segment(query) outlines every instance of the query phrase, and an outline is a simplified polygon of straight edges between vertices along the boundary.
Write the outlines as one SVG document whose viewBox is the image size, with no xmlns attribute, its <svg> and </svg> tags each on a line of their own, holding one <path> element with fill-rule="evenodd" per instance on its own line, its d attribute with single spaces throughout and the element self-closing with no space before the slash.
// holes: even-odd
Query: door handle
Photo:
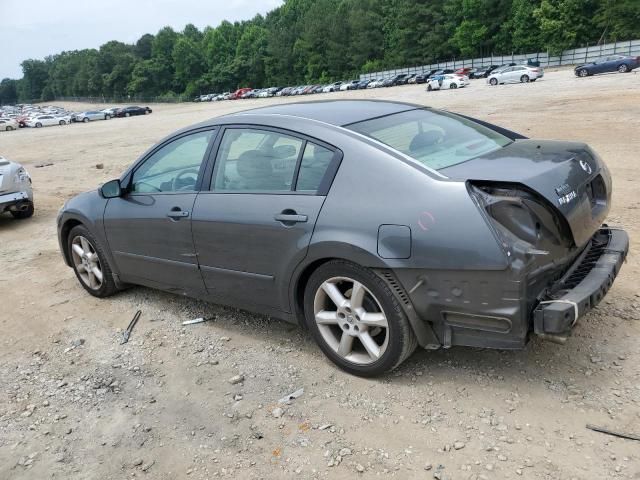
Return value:
<svg viewBox="0 0 640 480">
<path fill-rule="evenodd" d="M 300 215 L 294 212 L 290 213 L 281 213 L 274 216 L 274 219 L 285 224 L 304 223 L 308 221 L 308 215 Z"/>
<path fill-rule="evenodd" d="M 187 217 L 191 214 L 187 211 L 183 211 L 178 207 L 174 207 L 167 213 L 167 217 L 174 219 L 185 218 L 183 217 Z"/>
</svg>

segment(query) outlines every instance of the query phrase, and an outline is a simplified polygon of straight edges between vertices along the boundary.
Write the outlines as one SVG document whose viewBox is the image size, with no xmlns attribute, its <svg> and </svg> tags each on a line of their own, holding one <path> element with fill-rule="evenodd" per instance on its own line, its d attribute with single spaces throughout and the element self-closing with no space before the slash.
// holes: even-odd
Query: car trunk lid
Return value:
<svg viewBox="0 0 640 480">
<path fill-rule="evenodd" d="M 442 169 L 439 172 L 454 180 L 522 184 L 539 196 L 566 220 L 576 246 L 580 247 L 586 244 L 602 223 L 609 210 L 611 183 L 610 175 L 605 165 L 586 144 L 570 142 L 527 140 L 516 141 L 504 147 L 456 165 Z"/>
</svg>

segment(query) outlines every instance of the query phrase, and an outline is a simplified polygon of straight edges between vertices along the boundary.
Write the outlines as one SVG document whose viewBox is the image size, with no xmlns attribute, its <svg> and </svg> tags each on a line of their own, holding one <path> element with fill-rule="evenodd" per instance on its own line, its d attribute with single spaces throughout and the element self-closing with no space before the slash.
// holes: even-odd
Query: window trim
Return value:
<svg viewBox="0 0 640 480">
<path fill-rule="evenodd" d="M 211 154 L 213 146 L 216 144 L 220 131 L 220 126 L 208 126 L 187 131 L 171 137 L 153 147 L 153 149 L 146 154 L 134 164 L 132 168 L 126 173 L 121 182 L 126 183 L 125 191 L 124 195 L 133 197 L 138 196 L 161 195 L 191 194 L 201 192 L 203 183 L 208 166 L 211 161 Z M 184 137 L 208 131 L 212 131 L 214 134 L 205 151 L 195 187 L 193 191 L 173 192 L 135 192 L 131 191 L 135 172 L 151 158 L 156 153 L 167 145 Z"/>
<path fill-rule="evenodd" d="M 210 161 L 204 176 L 204 180 L 201 186 L 201 191 L 216 194 L 245 195 L 295 195 L 318 196 L 326 196 L 332 184 L 343 157 L 342 150 L 328 143 L 293 130 L 268 125 L 254 124 L 227 124 L 221 125 L 210 154 Z M 233 129 L 248 129 L 269 131 L 300 139 L 303 143 L 296 162 L 291 190 L 248 190 L 244 191 L 236 190 L 217 190 L 213 188 L 215 176 L 218 172 L 220 147 L 226 131 Z M 296 191 L 300 167 L 306 146 L 310 142 L 333 151 L 333 156 L 318 189 L 314 191 Z"/>
</svg>

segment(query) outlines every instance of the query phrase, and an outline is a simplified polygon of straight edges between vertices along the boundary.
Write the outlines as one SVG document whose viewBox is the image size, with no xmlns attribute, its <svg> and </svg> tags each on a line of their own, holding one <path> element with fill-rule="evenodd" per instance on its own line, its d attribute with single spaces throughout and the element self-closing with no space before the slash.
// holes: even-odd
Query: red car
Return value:
<svg viewBox="0 0 640 480">
<path fill-rule="evenodd" d="M 230 95 L 229 99 L 234 100 L 241 98 L 244 94 L 252 90 L 252 88 L 244 87 L 246 88 L 241 88 L 237 90 Z"/>
<path fill-rule="evenodd" d="M 473 69 L 470 67 L 463 67 L 463 68 L 456 69 L 454 73 L 457 75 L 463 75 L 468 76 L 470 72 Z"/>
</svg>

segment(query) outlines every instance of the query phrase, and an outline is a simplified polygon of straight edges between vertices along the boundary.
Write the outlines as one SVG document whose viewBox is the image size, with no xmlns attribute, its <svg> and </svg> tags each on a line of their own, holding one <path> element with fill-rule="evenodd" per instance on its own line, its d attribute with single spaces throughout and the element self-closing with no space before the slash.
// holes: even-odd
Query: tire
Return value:
<svg viewBox="0 0 640 480">
<path fill-rule="evenodd" d="M 529 76 L 525 74 L 520 77 L 520 82 L 523 83 L 528 83 L 530 81 L 530 77 Z"/>
<path fill-rule="evenodd" d="M 90 231 L 84 225 L 78 225 L 71 229 L 67 238 L 67 252 L 72 263 L 74 272 L 78 280 L 82 286 L 87 292 L 96 297 L 101 298 L 109 297 L 119 290 L 114 281 L 111 268 L 102 247 Z M 83 261 L 73 247 L 75 241 L 77 240 L 84 251 L 86 244 L 79 239 L 84 238 L 88 243 L 89 254 L 97 254 L 97 265 L 102 274 L 102 280 L 97 286 L 97 282 L 89 283 L 90 274 L 83 278 L 83 272 L 78 271 L 79 264 L 95 266 L 96 262 L 89 260 Z M 93 278 L 97 278 L 94 273 Z"/>
<path fill-rule="evenodd" d="M 12 211 L 10 212 L 14 219 L 24 219 L 32 217 L 34 213 L 34 204 L 30 201 L 27 210 L 19 211 Z"/>
<path fill-rule="evenodd" d="M 588 70 L 584 69 L 579 69 L 577 73 L 579 77 L 584 77 L 582 78 L 589 76 L 589 74 Z"/>
<path fill-rule="evenodd" d="M 617 70 L 621 73 L 627 73 L 629 70 L 628 66 L 626 64 L 622 64 L 618 66 Z"/>
<path fill-rule="evenodd" d="M 63 120 L 62 119 L 59 123 L 60 126 L 66 125 L 66 122 Z"/>
<path fill-rule="evenodd" d="M 432 91 L 433 89 L 431 85 L 429 84 L 427 88 L 427 91 Z"/>
<path fill-rule="evenodd" d="M 88 117 L 84 117 L 86 118 L 83 118 L 82 122 L 84 123 L 88 123 L 89 122 L 89 118 Z"/>
<path fill-rule="evenodd" d="M 529 81 L 534 82 L 538 79 L 532 79 Z"/>
<path fill-rule="evenodd" d="M 11 126 L 7 126 L 5 130 L 8 131 L 12 131 L 15 129 Z"/>
<path fill-rule="evenodd" d="M 36 128 L 41 128 L 42 126 L 43 125 L 39 122 L 35 124 Z"/>
<path fill-rule="evenodd" d="M 498 80 L 495 78 L 491 78 L 489 82 L 491 84 L 489 85 L 496 86 L 498 84 Z"/>
<path fill-rule="evenodd" d="M 105 120 L 107 120 L 111 118 L 109 115 L 105 114 L 104 119 Z"/>
<path fill-rule="evenodd" d="M 377 376 L 396 368 L 413 353 L 417 345 L 417 339 L 400 304 L 382 279 L 372 271 L 355 264 L 342 260 L 333 260 L 322 265 L 310 276 L 305 289 L 304 301 L 305 323 L 322 351 L 336 365 L 350 374 L 366 377 Z M 352 293 L 358 284 L 358 307 L 352 308 Z M 342 307 L 332 300 L 328 292 L 337 298 Z M 319 324 L 317 318 L 321 319 Z"/>
<path fill-rule="evenodd" d="M 125 117 L 130 117 L 131 116 L 129 112 L 126 112 L 125 115 Z"/>
<path fill-rule="evenodd" d="M 456 83 L 451 83 L 449 88 L 452 89 L 457 89 L 458 87 Z"/>
</svg>

